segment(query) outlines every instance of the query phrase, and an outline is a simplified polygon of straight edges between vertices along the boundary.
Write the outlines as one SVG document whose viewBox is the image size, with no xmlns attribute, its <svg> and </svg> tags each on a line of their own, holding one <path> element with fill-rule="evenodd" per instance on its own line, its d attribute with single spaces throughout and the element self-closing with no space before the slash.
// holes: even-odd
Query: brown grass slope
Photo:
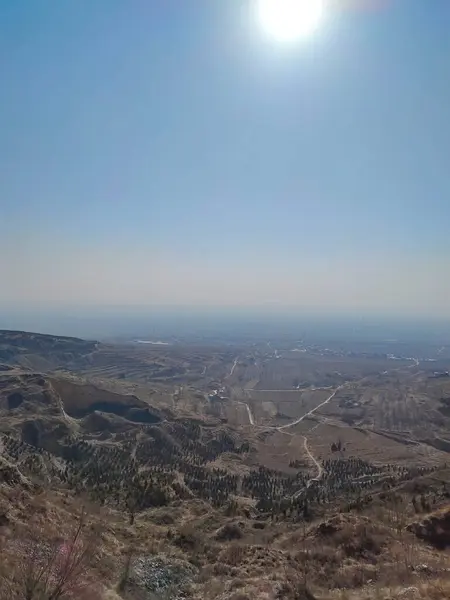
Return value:
<svg viewBox="0 0 450 600">
<path fill-rule="evenodd" d="M 445 600 L 450 589 L 448 554 L 416 536 L 404 522 L 398 520 L 398 507 L 392 497 L 381 500 L 364 510 L 328 514 L 319 520 L 303 523 L 271 522 L 242 514 L 230 516 L 227 511 L 212 508 L 208 503 L 194 500 L 144 511 L 130 524 L 121 512 L 107 506 L 99 507 L 82 494 L 74 495 L 66 490 L 54 491 L 24 482 L 3 480 L 0 484 L 0 544 L 3 568 L 0 573 L 0 597 L 23 600 L 20 589 L 24 568 L 30 566 L 22 549 L 54 548 L 71 539 L 78 525 L 81 505 L 85 507 L 86 520 L 83 529 L 83 544 L 90 544 L 95 532 L 95 546 L 80 575 L 86 586 L 75 595 L 67 594 L 63 598 L 94 599 L 115 597 L 125 600 L 190 598 L 194 600 L 302 599 L 333 600 L 418 599 Z M 446 514 L 449 505 L 438 510 Z M 11 595 L 1 595 L 5 588 Z"/>
</svg>

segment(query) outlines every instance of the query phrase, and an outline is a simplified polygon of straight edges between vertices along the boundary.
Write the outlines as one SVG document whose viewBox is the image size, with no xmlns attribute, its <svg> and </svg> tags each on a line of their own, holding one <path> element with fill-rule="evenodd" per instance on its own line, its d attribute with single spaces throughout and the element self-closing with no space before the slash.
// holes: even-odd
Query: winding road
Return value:
<svg viewBox="0 0 450 600">
<path fill-rule="evenodd" d="M 338 391 L 344 388 L 346 384 L 343 384 L 336 388 L 331 395 L 326 398 L 327 399 L 309 411 L 299 418 L 294 421 L 284 425 L 280 426 L 274 426 L 270 429 L 275 429 L 279 431 L 289 428 L 298 424 L 308 417 L 315 413 L 319 409 L 325 405 L 329 402 L 334 398 Z"/>
<path fill-rule="evenodd" d="M 346 384 L 337 387 L 324 401 L 306 413 L 301 417 L 292 422 L 282 426 L 275 427 L 272 429 L 286 433 L 284 430 L 301 422 L 306 418 L 310 416 L 333 399 L 339 390 L 344 388 Z M 321 479 L 323 472 L 322 466 L 310 450 L 308 446 L 308 439 L 306 435 L 303 435 L 304 444 L 304 449 L 311 462 L 313 463 L 317 470 L 317 475 L 308 481 L 307 486 L 308 488 L 313 482 L 317 482 Z M 316 429 L 322 422 L 318 422 L 308 433 L 310 433 Z"/>
<path fill-rule="evenodd" d="M 254 418 L 250 408 L 247 403 L 240 401 L 237 403 L 245 406 L 249 419 L 250 425 L 254 426 L 255 424 Z"/>
<path fill-rule="evenodd" d="M 267 430 L 279 431 L 287 434 L 285 430 L 294 426 L 300 423 L 305 419 L 311 416 L 317 411 L 331 401 L 341 389 L 345 388 L 349 384 L 356 383 L 353 381 L 348 381 L 336 388 L 325 400 L 309 411 L 300 417 L 293 421 L 284 425 L 278 426 L 265 426 L 260 429 Z M 304 441 L 303 445 L 306 454 L 317 470 L 317 475 L 308 481 L 307 488 L 314 482 L 318 482 L 321 478 L 323 473 L 323 468 L 311 451 L 308 446 L 308 439 L 306 435 L 302 435 Z M 246 402 L 238 401 L 238 403 L 245 406 L 248 414 L 250 425 L 255 427 L 255 421 L 250 408 Z M 412 358 L 413 363 L 406 367 L 403 366 L 397 369 L 390 371 L 399 371 L 403 369 L 410 369 L 419 366 L 419 359 Z M 230 371 L 226 378 L 231 377 L 238 362 L 237 356 Z M 310 433 L 322 423 L 318 422 L 308 433 Z M 372 377 L 370 375 L 358 380 L 361 382 Z M 303 491 L 305 490 L 301 490 L 294 495 L 294 497 Z M 322 387 L 314 389 L 330 389 Z M 272 392 L 277 390 L 267 390 Z M 278 390 L 281 391 L 289 391 L 287 390 Z"/>
<path fill-rule="evenodd" d="M 237 365 L 239 357 L 236 357 L 229 373 L 226 377 L 226 379 L 230 378 L 232 375 Z"/>
<path fill-rule="evenodd" d="M 321 478 L 323 471 L 323 469 L 321 465 L 314 456 L 309 449 L 308 444 L 308 438 L 305 436 L 303 436 L 304 440 L 304 448 L 306 453 L 312 462 L 313 462 L 317 469 L 318 473 L 316 477 L 310 480 L 311 482 L 313 481 L 317 481 Z"/>
<path fill-rule="evenodd" d="M 238 401 L 238 404 L 244 405 L 247 411 L 248 416 L 250 425 L 253 426 L 255 425 L 255 421 L 252 413 L 250 408 L 247 403 L 246 403 L 242 401 Z M 239 357 L 240 356 L 237 356 L 234 361 L 229 373 L 228 374 L 224 379 L 228 379 L 232 376 L 235 369 L 238 363 Z"/>
<path fill-rule="evenodd" d="M 308 439 L 306 435 L 303 435 L 304 441 L 304 449 L 306 453 L 317 469 L 317 476 L 308 481 L 308 488 L 312 482 L 319 481 L 322 476 L 323 470 L 322 466 L 315 457 L 310 450 L 308 446 Z M 319 422 L 307 433 L 310 433 L 319 427 L 323 423 Z"/>
<path fill-rule="evenodd" d="M 334 398 L 338 391 L 342 389 L 351 382 L 346 382 L 336 388 L 332 394 L 323 402 L 296 420 L 283 426 L 273 427 L 271 428 L 280 431 L 282 431 L 299 423 L 316 412 L 320 408 L 324 406 Z M 323 473 L 323 469 L 321 465 L 309 449 L 308 444 L 308 439 L 306 435 L 303 435 L 304 443 L 304 449 L 309 458 L 314 464 L 317 469 L 317 475 L 308 481 L 307 488 L 314 482 L 319 481 Z M 419 366 L 419 359 L 412 358 L 413 364 L 405 368 L 410 369 Z M 307 433 L 310 433 L 322 423 L 318 423 Z M 401 367 L 398 369 L 393 369 L 396 371 L 406 367 Z M 368 378 L 367 376 L 360 381 Z"/>
<path fill-rule="evenodd" d="M 342 389 L 351 383 L 355 383 L 356 382 L 349 381 L 337 387 L 330 396 L 327 397 L 326 400 L 321 403 L 314 408 L 309 411 L 299 418 L 292 422 L 281 426 L 274 426 L 269 429 L 275 429 L 279 431 L 289 428 L 298 424 L 308 417 L 315 413 L 315 412 L 328 403 L 334 398 L 338 391 Z M 413 364 L 407 367 L 407 369 L 413 368 L 419 365 L 419 361 L 417 358 L 413 358 Z M 368 376 L 361 379 L 360 381 L 365 381 L 363 380 L 368 379 L 372 376 Z M 399 369 L 395 369 L 395 371 L 405 368 L 404 365 Z M 318 389 L 325 389 L 323 388 L 315 388 Z"/>
</svg>

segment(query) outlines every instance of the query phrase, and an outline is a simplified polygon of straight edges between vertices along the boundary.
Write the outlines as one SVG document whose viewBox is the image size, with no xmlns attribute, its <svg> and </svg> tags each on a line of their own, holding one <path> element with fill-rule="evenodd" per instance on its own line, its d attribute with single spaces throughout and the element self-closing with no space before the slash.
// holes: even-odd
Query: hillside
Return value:
<svg viewBox="0 0 450 600">
<path fill-rule="evenodd" d="M 0 573 L 0 597 L 24 600 L 21 562 L 33 573 L 48 565 L 50 583 L 61 566 L 58 549 L 76 538 L 75 548 L 81 551 L 79 576 L 84 588 L 66 589 L 60 599 L 169 600 L 334 599 L 447 598 L 450 590 L 450 518 L 450 476 L 445 449 L 434 448 L 416 436 L 445 431 L 447 380 L 431 377 L 417 364 L 405 363 L 384 374 L 388 362 L 378 356 L 372 364 L 366 357 L 340 358 L 341 370 L 329 368 L 338 360 L 288 353 L 287 368 L 279 351 L 244 347 L 225 350 L 195 347 L 145 348 L 115 345 L 113 352 L 91 341 L 2 331 L 4 369 L 0 373 L 0 538 L 4 569 Z M 392 414 L 410 427 L 407 431 L 385 421 L 383 431 L 372 426 L 380 420 L 380 388 L 386 398 L 393 392 Z M 95 356 L 108 357 L 109 378 L 69 368 Z M 144 386 L 141 369 L 145 362 L 174 365 L 173 373 Z M 137 369 L 118 379 L 113 356 L 129 363 L 136 354 Z M 414 415 L 396 411 L 405 399 L 397 390 L 407 387 L 410 406 L 418 406 Z M 364 408 L 355 426 L 344 419 L 356 401 Z M 23 356 L 47 362 L 45 372 L 23 364 Z M 309 386 L 299 390 L 287 387 L 294 373 Z M 332 388 L 318 389 L 314 386 L 324 372 Z"/>
<path fill-rule="evenodd" d="M 99 346 L 97 342 L 87 341 L 81 339 L 18 331 L 0 330 L 0 362 L 10 365 L 19 365 L 23 367 L 43 371 L 55 369 L 72 364 L 78 364 L 88 360 L 89 356 L 96 351 Z"/>
</svg>

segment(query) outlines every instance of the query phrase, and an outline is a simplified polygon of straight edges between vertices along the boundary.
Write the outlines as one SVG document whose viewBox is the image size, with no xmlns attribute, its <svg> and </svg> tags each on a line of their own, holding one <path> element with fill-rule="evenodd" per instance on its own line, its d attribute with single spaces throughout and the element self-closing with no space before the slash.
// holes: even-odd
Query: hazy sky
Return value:
<svg viewBox="0 0 450 600">
<path fill-rule="evenodd" d="M 103 304 L 273 305 L 450 316 L 450 0 L 393 0 L 380 9 L 352 11 L 334 6 L 313 38 L 289 45 L 277 44 L 259 29 L 252 0 L 39 0 L 3 0 L 0 11 L 0 304 L 30 307 Z"/>
</svg>

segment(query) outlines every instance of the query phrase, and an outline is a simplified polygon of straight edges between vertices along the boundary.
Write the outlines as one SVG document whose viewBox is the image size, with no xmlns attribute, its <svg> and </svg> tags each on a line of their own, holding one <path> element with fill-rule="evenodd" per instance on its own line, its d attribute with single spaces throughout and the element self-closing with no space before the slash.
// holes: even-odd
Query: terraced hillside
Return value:
<svg viewBox="0 0 450 600">
<path fill-rule="evenodd" d="M 235 354 L 234 350 L 178 345 L 170 346 L 135 343 L 109 344 L 73 338 L 17 331 L 0 330 L 0 369 L 8 369 L 12 366 L 19 366 L 25 369 L 47 373 L 67 371 L 85 376 L 93 380 L 127 380 L 139 383 L 150 383 L 162 385 L 180 382 L 195 383 L 201 381 L 207 371 L 210 378 L 222 378 L 228 367 L 228 363 L 233 361 Z"/>
<path fill-rule="evenodd" d="M 88 341 L 76 338 L 56 336 L 36 333 L 17 331 L 0 330 L 0 362 L 9 365 L 17 365 L 34 370 L 46 371 L 69 365 L 79 365 L 89 361 L 89 357 L 98 350 L 99 344 L 93 341 Z"/>
</svg>

